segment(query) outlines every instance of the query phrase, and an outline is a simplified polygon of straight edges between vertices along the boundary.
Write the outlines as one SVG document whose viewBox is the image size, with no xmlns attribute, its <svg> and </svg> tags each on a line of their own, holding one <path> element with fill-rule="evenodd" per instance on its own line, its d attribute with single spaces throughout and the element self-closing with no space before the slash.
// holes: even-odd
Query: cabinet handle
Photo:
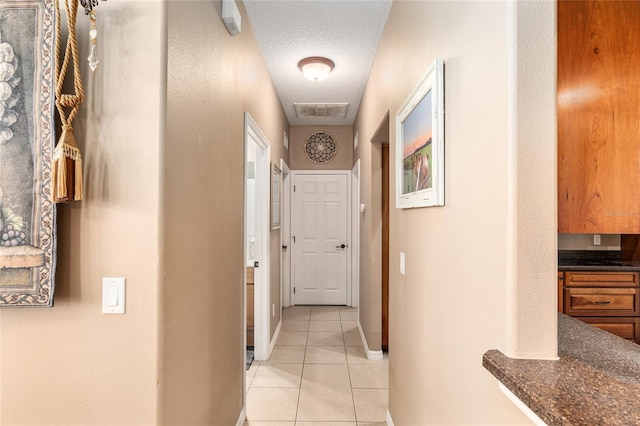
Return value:
<svg viewBox="0 0 640 426">
<path fill-rule="evenodd" d="M 611 303 L 610 301 L 596 301 L 595 304 L 600 305 L 607 305 Z"/>
</svg>

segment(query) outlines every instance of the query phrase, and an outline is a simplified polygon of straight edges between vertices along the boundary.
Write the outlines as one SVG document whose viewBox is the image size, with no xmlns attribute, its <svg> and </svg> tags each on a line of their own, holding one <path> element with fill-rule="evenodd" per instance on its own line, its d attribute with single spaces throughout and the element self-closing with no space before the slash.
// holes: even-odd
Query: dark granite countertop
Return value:
<svg viewBox="0 0 640 426">
<path fill-rule="evenodd" d="M 580 264 L 576 263 L 570 264 L 566 264 L 558 263 L 558 271 L 600 271 L 629 272 L 640 272 L 640 262 L 630 262 L 621 262 L 617 264 L 610 263 L 600 264 L 590 264 L 586 263 Z"/>
<path fill-rule="evenodd" d="M 581 250 L 567 251 L 563 250 L 558 252 L 558 269 L 561 271 L 573 271 L 577 270 L 584 271 L 631 271 L 636 272 L 640 271 L 640 262 L 636 261 L 622 260 L 620 251 L 595 251 Z"/>
<path fill-rule="evenodd" d="M 559 361 L 515 359 L 509 358 L 497 350 L 490 350 L 483 355 L 483 366 L 488 370 L 539 417 L 549 425 L 640 425 L 640 346 L 560 313 L 558 320 L 558 343 Z"/>
</svg>

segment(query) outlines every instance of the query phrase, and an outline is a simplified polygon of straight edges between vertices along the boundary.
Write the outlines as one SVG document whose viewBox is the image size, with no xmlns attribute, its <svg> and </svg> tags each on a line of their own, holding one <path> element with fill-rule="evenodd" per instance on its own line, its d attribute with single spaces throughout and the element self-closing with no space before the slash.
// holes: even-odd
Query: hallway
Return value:
<svg viewBox="0 0 640 426">
<path fill-rule="evenodd" d="M 283 309 L 282 327 L 269 361 L 254 361 L 246 374 L 247 416 L 246 426 L 385 426 L 388 396 L 388 357 L 380 361 L 371 361 L 367 359 L 357 327 L 357 309 L 343 306 L 296 306 Z"/>
</svg>

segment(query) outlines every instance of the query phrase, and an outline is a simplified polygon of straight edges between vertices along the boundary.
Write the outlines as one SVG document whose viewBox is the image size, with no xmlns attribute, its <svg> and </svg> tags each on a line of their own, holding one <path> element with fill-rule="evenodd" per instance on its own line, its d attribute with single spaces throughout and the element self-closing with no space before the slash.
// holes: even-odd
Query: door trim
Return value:
<svg viewBox="0 0 640 426">
<path fill-rule="evenodd" d="M 281 307 L 287 307 L 291 305 L 291 216 L 291 193 L 292 189 L 291 180 L 291 170 L 283 158 L 280 161 L 280 167 L 282 171 L 283 180 L 282 195 L 282 210 L 281 245 L 287 245 L 288 249 L 284 256 L 281 256 Z M 289 262 L 285 262 L 287 255 Z"/>
<path fill-rule="evenodd" d="M 270 225 L 269 221 L 270 203 L 270 146 L 269 141 L 248 112 L 245 112 L 245 130 L 244 134 L 245 142 L 245 166 L 247 161 L 247 148 L 251 134 L 262 152 L 260 161 L 256 163 L 257 170 L 256 172 L 260 179 L 256 179 L 256 211 L 263 213 L 256 215 L 256 235 L 260 235 L 260 240 L 256 247 L 256 259 L 260 262 L 260 266 L 254 270 L 254 354 L 256 360 L 267 360 L 270 354 L 270 294 L 269 281 L 270 273 L 269 269 L 270 261 Z M 244 312 L 245 346 L 246 344 L 246 266 L 247 241 L 245 228 L 243 262 L 245 278 L 245 303 Z M 244 218 L 246 224 L 247 217 L 246 194 L 246 184 L 245 187 L 245 199 Z"/>
<path fill-rule="evenodd" d="M 361 216 L 360 207 L 360 159 L 358 159 L 352 170 L 351 193 L 352 200 L 351 221 L 351 264 L 352 268 L 351 279 L 351 293 L 352 297 L 350 306 L 355 307 L 359 307 L 359 278 L 360 272 L 359 268 L 360 262 L 360 220 Z"/>
<path fill-rule="evenodd" d="M 351 193 L 351 183 L 352 175 L 351 170 L 291 170 L 292 181 L 295 181 L 295 177 L 301 175 L 341 175 L 345 176 L 347 180 L 346 191 L 347 201 L 346 206 L 347 210 L 346 225 L 347 244 L 350 249 L 352 248 L 352 225 L 350 220 L 352 216 Z M 346 293 L 347 299 L 346 306 L 352 306 L 352 255 L 347 257 L 346 276 L 347 274 Z M 290 229 L 295 229 L 295 223 L 294 204 L 292 201 L 291 206 L 291 225 Z M 290 288 L 291 306 L 295 306 L 295 296 L 293 293 L 294 283 L 292 282 Z M 291 277 L 295 277 L 295 262 L 291 261 Z M 291 259 L 295 259 L 294 251 L 295 249 L 295 244 L 292 244 Z M 291 184 L 291 200 L 294 200 L 294 186 Z"/>
</svg>

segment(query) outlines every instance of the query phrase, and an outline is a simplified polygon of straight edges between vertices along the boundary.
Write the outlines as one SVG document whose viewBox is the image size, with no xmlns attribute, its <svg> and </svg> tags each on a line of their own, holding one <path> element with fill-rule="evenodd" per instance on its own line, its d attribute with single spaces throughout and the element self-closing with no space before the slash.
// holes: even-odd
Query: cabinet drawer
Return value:
<svg viewBox="0 0 640 426">
<path fill-rule="evenodd" d="M 565 313 L 572 316 L 637 316 L 639 311 L 638 298 L 639 289 L 629 288 L 565 288 L 564 293 Z"/>
<path fill-rule="evenodd" d="M 582 317 L 577 319 L 596 327 L 604 330 L 623 338 L 635 341 L 636 342 L 640 342 L 640 318 L 604 318 Z"/>
<path fill-rule="evenodd" d="M 564 278 L 564 287 L 639 287 L 639 272 L 572 272 L 566 271 Z"/>
</svg>

